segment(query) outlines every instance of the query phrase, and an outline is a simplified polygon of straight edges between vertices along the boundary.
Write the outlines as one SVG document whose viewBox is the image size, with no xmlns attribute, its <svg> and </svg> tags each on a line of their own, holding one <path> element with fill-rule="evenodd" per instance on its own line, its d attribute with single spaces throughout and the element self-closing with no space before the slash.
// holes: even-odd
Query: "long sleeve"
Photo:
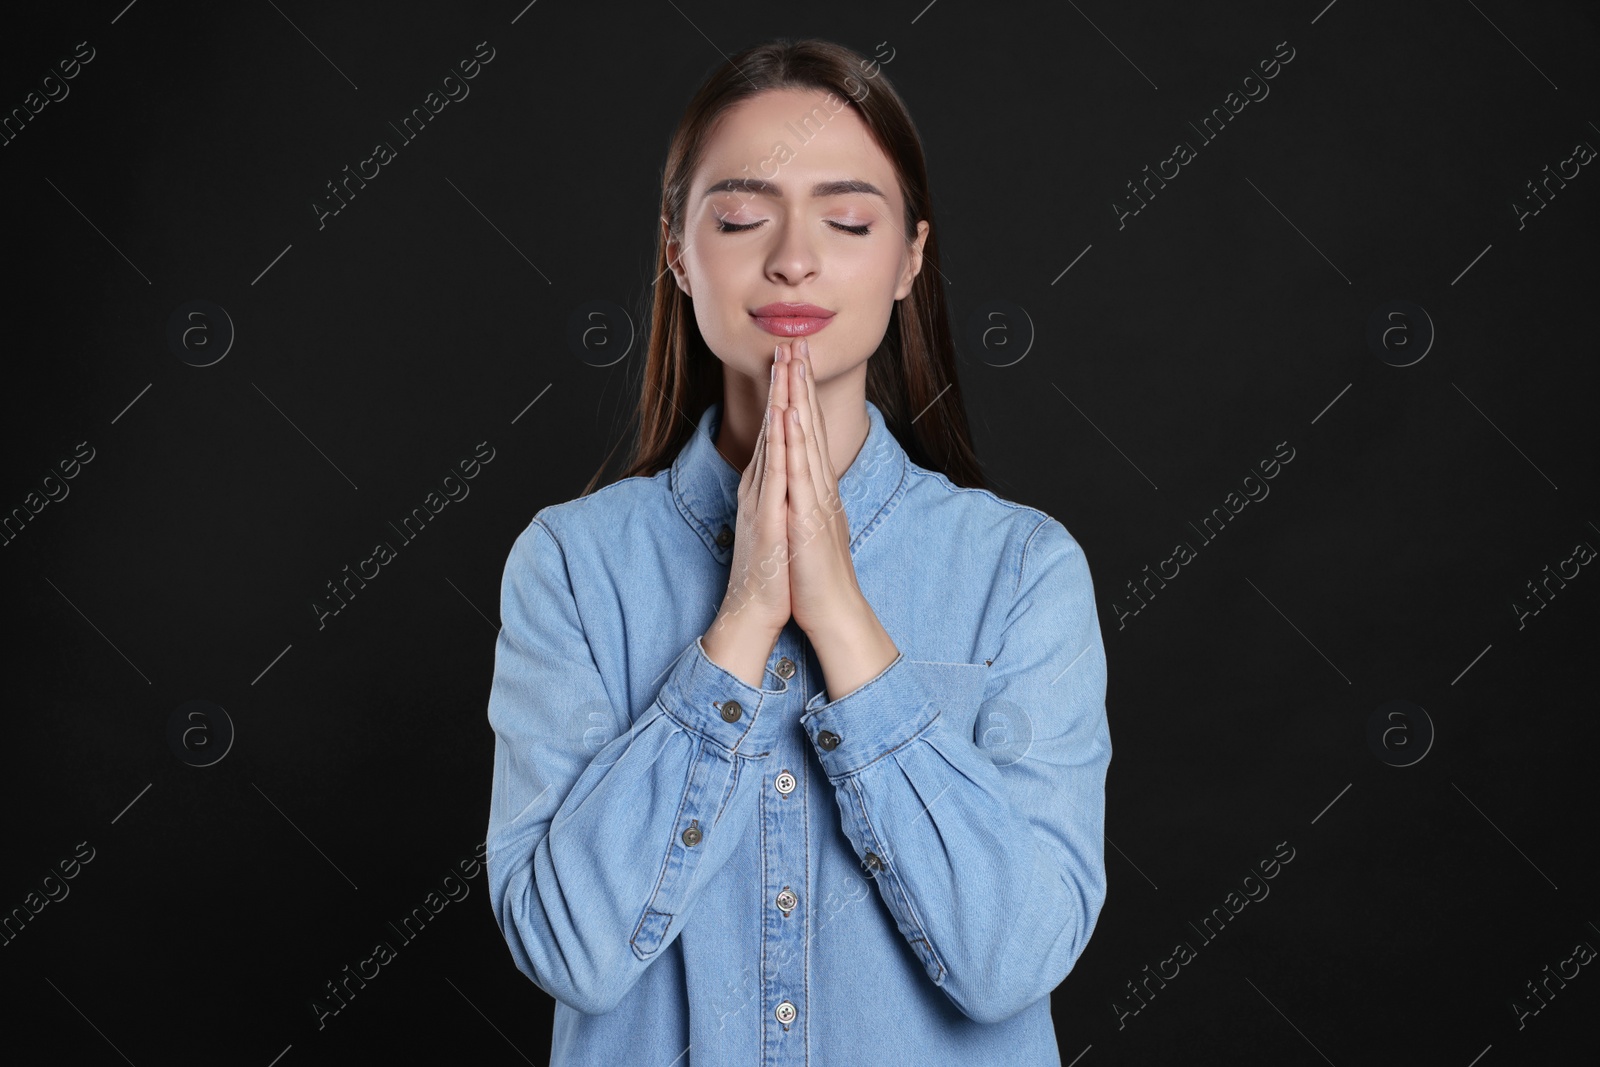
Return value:
<svg viewBox="0 0 1600 1067">
<path fill-rule="evenodd" d="M 668 668 L 654 703 L 634 720 L 606 686 L 588 641 L 562 545 L 537 516 L 512 546 L 501 586 L 501 617 L 488 715 L 496 739 L 487 850 L 490 901 L 518 969 L 553 997 L 585 1013 L 604 1013 L 615 1007 L 653 959 L 677 936 L 703 885 L 726 863 L 753 812 L 761 776 L 744 765 L 771 750 L 779 715 L 762 716 L 763 703 L 782 692 L 754 688 L 709 660 L 698 636 Z"/>
<path fill-rule="evenodd" d="M 1048 517 L 1034 529 L 1024 550 L 1001 644 L 991 665 L 918 661 L 901 654 L 872 680 L 830 703 L 818 693 L 800 720 L 836 793 L 842 829 L 928 976 L 967 1016 L 979 1022 L 1001 1022 L 1050 993 L 1070 971 L 1091 936 L 1107 891 L 1103 844 L 1104 784 L 1112 750 L 1105 710 L 1106 664 L 1087 563 L 1080 547 L 1060 522 Z"/>
</svg>

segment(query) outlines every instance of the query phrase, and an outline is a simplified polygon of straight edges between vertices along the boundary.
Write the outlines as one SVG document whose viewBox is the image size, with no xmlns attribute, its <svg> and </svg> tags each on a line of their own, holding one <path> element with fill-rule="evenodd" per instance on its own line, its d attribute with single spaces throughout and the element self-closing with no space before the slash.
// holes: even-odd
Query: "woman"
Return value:
<svg viewBox="0 0 1600 1067">
<path fill-rule="evenodd" d="M 1059 1063 L 1048 998 L 1082 953 L 1104 901 L 1103 787 L 1111 750 L 1104 706 L 1106 668 L 1089 572 L 1081 549 L 1059 521 L 983 489 L 971 451 L 938 276 L 937 244 L 921 147 L 904 105 L 876 68 L 848 49 L 816 40 L 765 44 L 738 55 L 698 92 L 675 135 L 664 174 L 660 266 L 634 459 L 619 481 L 536 513 L 507 559 L 489 717 L 497 738 L 487 846 L 491 901 L 517 968 L 557 1000 L 551 1064 L 1002 1064 L 1017 1067 Z"/>
</svg>

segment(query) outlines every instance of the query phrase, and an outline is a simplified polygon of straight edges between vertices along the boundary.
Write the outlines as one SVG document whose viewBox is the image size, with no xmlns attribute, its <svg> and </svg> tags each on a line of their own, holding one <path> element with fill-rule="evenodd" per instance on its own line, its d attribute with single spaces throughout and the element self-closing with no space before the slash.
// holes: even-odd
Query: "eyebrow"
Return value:
<svg viewBox="0 0 1600 1067">
<path fill-rule="evenodd" d="M 720 192 L 742 192 L 757 195 L 765 195 L 780 199 L 784 196 L 779 186 L 772 182 L 757 178 L 726 178 L 708 187 L 702 195 L 707 196 Z M 811 197 L 816 198 L 850 194 L 863 194 L 874 195 L 888 201 L 887 196 L 873 184 L 858 178 L 815 183 L 811 190 Z"/>
</svg>

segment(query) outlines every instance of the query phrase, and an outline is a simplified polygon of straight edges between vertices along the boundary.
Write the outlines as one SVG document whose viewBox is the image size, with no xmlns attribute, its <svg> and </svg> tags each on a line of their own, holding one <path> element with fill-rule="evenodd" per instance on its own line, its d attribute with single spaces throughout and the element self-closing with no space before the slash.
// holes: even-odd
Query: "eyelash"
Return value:
<svg viewBox="0 0 1600 1067">
<path fill-rule="evenodd" d="M 718 218 L 717 223 L 718 232 L 727 233 L 741 232 L 750 230 L 761 224 L 760 222 L 749 224 L 732 224 Z M 844 232 L 859 236 L 868 236 L 871 232 L 871 225 L 849 226 L 829 221 L 829 224 Z"/>
</svg>

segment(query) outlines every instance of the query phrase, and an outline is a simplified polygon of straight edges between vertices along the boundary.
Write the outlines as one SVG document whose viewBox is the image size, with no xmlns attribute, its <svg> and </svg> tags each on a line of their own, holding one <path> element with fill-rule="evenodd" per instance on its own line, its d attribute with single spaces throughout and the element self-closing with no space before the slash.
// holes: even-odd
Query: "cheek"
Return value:
<svg viewBox="0 0 1600 1067">
<path fill-rule="evenodd" d="M 742 311 L 742 292 L 747 289 L 752 267 L 745 257 L 737 252 L 725 249 L 701 250 L 696 262 L 696 270 L 693 276 L 697 314 L 732 322 Z"/>
<path fill-rule="evenodd" d="M 851 271 L 854 275 L 852 288 L 863 294 L 871 294 L 877 299 L 889 300 L 893 298 L 903 265 L 901 256 L 896 248 L 887 247 L 874 250 L 870 256 L 863 256 Z"/>
<path fill-rule="evenodd" d="M 875 319 L 881 315 L 885 320 L 892 309 L 902 267 L 901 258 L 891 251 L 874 255 L 861 261 L 846 286 L 846 291 L 852 294 L 852 303 Z"/>
<path fill-rule="evenodd" d="M 725 363 L 740 363 L 752 358 L 751 353 L 762 347 L 759 343 L 752 347 L 752 336 L 759 340 L 767 336 L 752 328 L 745 306 L 752 269 L 756 269 L 759 277 L 759 265 L 753 268 L 745 255 L 713 246 L 708 249 L 698 249 L 690 277 L 694 295 L 691 301 L 692 312 L 700 334 L 717 358 Z"/>
<path fill-rule="evenodd" d="M 884 338 L 893 310 L 893 304 L 886 292 L 881 299 L 876 295 L 870 300 L 857 300 L 848 335 L 850 349 L 862 358 L 870 356 Z"/>
</svg>

